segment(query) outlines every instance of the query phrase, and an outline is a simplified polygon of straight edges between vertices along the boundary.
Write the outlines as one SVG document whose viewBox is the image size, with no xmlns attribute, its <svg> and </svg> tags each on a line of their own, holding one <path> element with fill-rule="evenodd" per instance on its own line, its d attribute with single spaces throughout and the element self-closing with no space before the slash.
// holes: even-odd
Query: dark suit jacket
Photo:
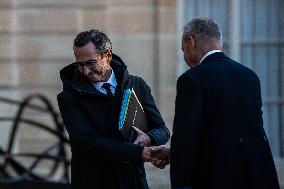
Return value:
<svg viewBox="0 0 284 189">
<path fill-rule="evenodd" d="M 275 168 L 270 149 L 263 127 L 261 105 L 262 107 L 260 84 L 258 77 L 254 72 L 242 65 L 230 59 L 220 52 L 208 56 L 200 65 L 187 71 L 178 79 L 175 115 L 174 119 L 173 134 L 171 142 L 171 182 L 173 187 L 191 186 L 195 189 L 236 189 L 278 189 L 279 187 Z"/>
</svg>

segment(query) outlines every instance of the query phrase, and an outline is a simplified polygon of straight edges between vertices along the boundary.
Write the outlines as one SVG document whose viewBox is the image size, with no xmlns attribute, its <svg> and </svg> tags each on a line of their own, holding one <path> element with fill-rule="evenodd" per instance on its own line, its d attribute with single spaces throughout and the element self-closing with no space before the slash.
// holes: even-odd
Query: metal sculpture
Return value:
<svg viewBox="0 0 284 189">
<path fill-rule="evenodd" d="M 0 146 L 0 189 L 21 183 L 33 182 L 36 183 L 42 183 L 42 186 L 47 186 L 46 183 L 59 183 L 63 186 L 69 186 L 70 178 L 69 172 L 70 168 L 70 161 L 67 157 L 67 152 L 65 147 L 69 145 L 69 141 L 64 132 L 64 126 L 61 120 L 60 114 L 54 111 L 54 109 L 48 99 L 42 95 L 38 94 L 34 94 L 27 97 L 22 101 L 11 100 L 11 99 L 0 97 L 0 102 L 13 105 L 17 105 L 18 108 L 15 115 L 10 117 L 0 117 L 0 127 L 2 122 L 6 122 L 8 121 L 12 123 L 8 143 L 6 148 Z M 21 124 L 19 123 L 24 123 L 29 126 L 39 128 L 57 137 L 57 142 L 49 145 L 46 149 L 43 149 L 41 153 L 28 153 L 22 152 L 18 153 L 12 152 L 15 144 L 15 138 Z M 29 108 L 41 112 L 49 114 L 51 116 L 54 128 L 35 120 L 24 118 L 23 115 L 24 111 Z M 34 171 L 40 162 L 47 159 L 52 161 L 52 166 L 48 168 L 49 170 L 47 174 L 43 176 L 38 174 Z M 32 158 L 33 160 L 30 166 L 27 166 L 18 160 L 19 157 Z M 44 107 L 30 103 L 34 100 L 39 100 L 43 103 Z M 61 169 L 61 174 L 55 182 L 54 180 L 55 176 L 58 172 L 58 169 Z M 31 188 L 30 184 L 27 188 Z M 38 187 L 41 184 L 37 184 Z"/>
</svg>

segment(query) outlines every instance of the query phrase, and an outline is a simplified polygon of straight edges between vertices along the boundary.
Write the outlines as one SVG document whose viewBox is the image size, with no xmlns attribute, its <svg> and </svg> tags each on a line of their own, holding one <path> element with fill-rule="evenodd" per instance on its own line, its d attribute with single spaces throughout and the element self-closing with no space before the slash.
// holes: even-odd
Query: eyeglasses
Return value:
<svg viewBox="0 0 284 189">
<path fill-rule="evenodd" d="M 75 63 L 80 70 L 83 70 L 86 65 L 89 69 L 90 68 L 99 62 L 97 61 L 99 60 L 90 59 L 92 60 L 89 60 L 84 63 L 75 62 Z"/>
</svg>

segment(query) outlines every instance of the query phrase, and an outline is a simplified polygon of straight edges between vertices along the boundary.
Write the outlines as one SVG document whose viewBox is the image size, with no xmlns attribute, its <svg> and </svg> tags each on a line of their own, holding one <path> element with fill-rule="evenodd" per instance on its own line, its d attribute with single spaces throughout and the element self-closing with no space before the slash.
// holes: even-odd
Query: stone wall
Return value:
<svg viewBox="0 0 284 189">
<path fill-rule="evenodd" d="M 59 70 L 74 61 L 72 47 L 73 40 L 78 32 L 94 28 L 104 31 L 110 38 L 113 43 L 113 52 L 121 56 L 128 66 L 130 73 L 143 77 L 150 86 L 163 117 L 171 131 L 173 117 L 176 75 L 177 71 L 176 22 L 176 0 L 170 0 L 52 0 L 0 0 L 0 9 L 0 96 L 16 99 L 22 99 L 31 93 L 40 93 L 46 95 L 57 110 L 56 95 L 62 88 L 59 76 Z M 16 151 L 40 149 L 45 143 L 52 142 L 53 138 L 34 133 L 29 127 L 23 127 L 17 139 Z M 147 169 L 149 174 L 149 183 L 152 188 L 169 188 L 168 170 L 158 170 L 149 165 Z M 0 145 L 5 145 L 9 130 L 9 123 L 0 123 Z M 50 116 L 28 111 L 24 114 L 48 124 L 50 120 Z M 0 115 L 12 115 L 17 110 L 15 106 L 0 105 Z"/>
</svg>

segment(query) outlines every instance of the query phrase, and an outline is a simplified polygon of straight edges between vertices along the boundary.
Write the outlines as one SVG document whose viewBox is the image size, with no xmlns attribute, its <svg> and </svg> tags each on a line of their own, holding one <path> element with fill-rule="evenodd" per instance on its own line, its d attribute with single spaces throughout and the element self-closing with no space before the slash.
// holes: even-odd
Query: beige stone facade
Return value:
<svg viewBox="0 0 284 189">
<path fill-rule="evenodd" d="M 77 33 L 93 28 L 98 29 L 106 33 L 113 43 L 113 52 L 119 55 L 126 63 L 130 73 L 143 77 L 150 86 L 158 106 L 167 125 L 171 132 L 174 112 L 175 87 L 177 76 L 178 68 L 177 23 L 177 0 L 0 0 L 0 96 L 20 100 L 31 94 L 38 93 L 45 95 L 50 99 L 55 109 L 58 110 L 56 96 L 62 89 L 58 71 L 74 61 L 72 48 L 74 39 Z M 39 130 L 24 125 L 20 129 L 14 151 L 38 152 L 48 144 L 53 143 L 55 139 Z M 165 189 L 170 188 L 169 173 L 169 167 L 163 170 L 154 168 L 151 164 L 147 164 L 146 168 L 149 184 L 152 189 Z M 32 111 L 26 111 L 25 116 L 53 126 L 50 116 Z M 0 147 L 6 145 L 11 122 L 0 122 Z M 4 104 L 0 100 L 0 116 L 10 116 L 16 114 L 17 106 Z M 277 163 L 280 182 L 284 185 L 284 171 L 283 163 Z"/>
<path fill-rule="evenodd" d="M 170 0 L 53 0 L 0 0 L 0 9 L 0 96 L 20 100 L 33 93 L 39 93 L 48 97 L 57 110 L 56 95 L 62 88 L 59 76 L 59 70 L 74 61 L 72 47 L 73 40 L 78 32 L 94 28 L 106 33 L 113 43 L 113 52 L 119 55 L 126 63 L 130 73 L 143 77 L 150 86 L 163 117 L 171 131 L 173 117 L 177 66 L 176 37 L 176 0 Z M 42 146 L 53 141 L 53 137 L 46 136 L 38 130 L 23 126 L 20 131 L 14 151 L 39 151 Z M 149 165 L 147 168 L 149 185 L 153 188 L 169 188 L 169 175 L 168 170 L 158 170 Z M 5 146 L 11 123 L 0 122 L 0 144 Z M 24 116 L 33 118 L 47 124 L 51 122 L 49 115 L 44 115 L 31 111 L 27 111 Z M 0 115 L 12 115 L 18 110 L 16 106 L 0 103 Z"/>
</svg>

